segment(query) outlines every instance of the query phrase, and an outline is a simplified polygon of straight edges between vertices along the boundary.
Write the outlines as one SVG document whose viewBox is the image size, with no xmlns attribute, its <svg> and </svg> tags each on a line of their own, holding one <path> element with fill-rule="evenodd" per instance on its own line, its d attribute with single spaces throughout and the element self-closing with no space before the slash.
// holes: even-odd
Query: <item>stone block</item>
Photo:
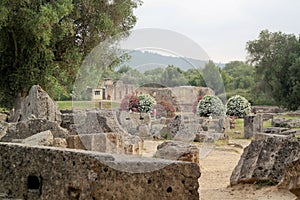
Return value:
<svg viewBox="0 0 300 200">
<path fill-rule="evenodd" d="M 244 137 L 247 139 L 251 138 L 257 133 L 263 132 L 263 124 L 262 115 L 258 114 L 257 115 L 253 115 L 247 116 L 244 117 Z"/>
<path fill-rule="evenodd" d="M 66 139 L 62 138 L 55 138 L 54 137 L 53 144 L 54 147 L 67 148 L 67 143 Z"/>
<path fill-rule="evenodd" d="M 286 189 L 290 191 L 295 194 L 298 198 L 299 200 L 300 196 L 300 159 L 299 159 L 287 164 L 285 169 L 283 177 L 278 186 L 278 188 L 282 189 Z"/>
<path fill-rule="evenodd" d="M 166 141 L 159 145 L 158 144 L 157 150 L 155 154 L 155 157 L 160 158 L 171 160 L 178 160 L 182 161 L 193 162 L 197 164 L 199 164 L 199 149 L 194 145 L 183 142 L 177 141 Z"/>
<path fill-rule="evenodd" d="M 41 146 L 52 146 L 53 144 L 53 135 L 50 130 L 46 130 L 48 131 L 41 132 L 24 139 L 22 142 L 24 144 L 36 146 L 36 145 Z"/>
<path fill-rule="evenodd" d="M 287 137 L 281 136 L 282 137 L 277 137 L 273 136 L 265 139 L 259 140 L 254 140 L 245 148 L 243 153 L 238 164 L 233 171 L 230 180 L 230 185 L 235 185 L 241 183 L 253 183 L 257 181 L 271 181 L 276 183 L 280 182 L 287 164 L 295 160 L 300 159 L 300 138 Z"/>
<path fill-rule="evenodd" d="M 29 119 L 31 120 L 21 121 L 17 123 L 10 123 L 5 135 L 0 139 L 0 141 L 5 142 L 10 142 L 14 139 L 24 139 L 31 136 L 44 131 L 50 130 L 54 137 L 65 138 L 69 135 L 69 132 L 65 129 L 61 127 L 60 127 L 58 123 L 54 121 L 50 121 L 45 119 Z"/>
<path fill-rule="evenodd" d="M 14 122 L 20 121 L 25 121 L 34 118 L 39 118 L 44 119 L 50 121 L 56 121 L 59 125 L 61 122 L 61 114 L 58 106 L 55 101 L 53 101 L 49 95 L 39 86 L 37 85 L 33 85 L 35 86 L 32 86 L 27 97 L 26 98 L 20 111 L 19 110 L 20 114 L 19 116 L 15 116 Z"/>
<path fill-rule="evenodd" d="M 8 143 L 0 143 L 0 195 L 8 199 L 77 199 L 81 200 L 90 199 L 145 199 L 154 200 L 158 199 L 162 200 L 177 199 L 199 200 L 200 198 L 198 191 L 199 185 L 200 170 L 198 165 L 190 162 L 170 161 L 166 160 L 133 156 L 117 155 L 77 150 L 56 148 L 54 147 L 33 147 L 24 145 Z"/>
</svg>

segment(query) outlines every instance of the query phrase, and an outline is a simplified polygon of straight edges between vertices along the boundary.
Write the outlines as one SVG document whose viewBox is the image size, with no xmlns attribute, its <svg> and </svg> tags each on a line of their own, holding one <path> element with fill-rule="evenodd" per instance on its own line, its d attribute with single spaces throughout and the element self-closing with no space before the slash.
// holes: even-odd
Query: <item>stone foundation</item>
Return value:
<svg viewBox="0 0 300 200">
<path fill-rule="evenodd" d="M 77 199 L 81 200 L 90 199 L 163 199 L 199 199 L 198 186 L 199 188 L 198 179 L 200 176 L 200 170 L 197 164 L 189 162 L 170 161 L 158 159 L 150 159 L 132 156 L 116 155 L 77 150 L 69 150 L 51 147 L 32 147 L 20 144 L 6 143 L 0 143 L 0 197 L 10 199 Z"/>
</svg>

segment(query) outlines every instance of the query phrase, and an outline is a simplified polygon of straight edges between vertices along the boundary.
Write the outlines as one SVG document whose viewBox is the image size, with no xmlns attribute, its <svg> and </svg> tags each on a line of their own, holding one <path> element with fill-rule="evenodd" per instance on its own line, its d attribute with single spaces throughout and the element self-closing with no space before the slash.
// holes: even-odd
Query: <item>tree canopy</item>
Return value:
<svg viewBox="0 0 300 200">
<path fill-rule="evenodd" d="M 12 1 L 6 0 L 1 0 L 0 5 L 0 101 L 1 106 L 12 107 L 14 103 L 12 99 L 20 100 L 20 98 L 25 96 L 32 85 L 37 84 L 41 85 L 49 94 L 55 95 L 56 86 L 62 90 L 66 90 L 74 80 L 80 65 L 84 57 L 97 45 L 109 37 L 121 33 L 127 33 L 133 27 L 136 22 L 136 18 L 133 14 L 133 9 L 137 7 L 141 2 L 138 0 L 118 0 L 110 1 L 88 0 L 58 0 L 54 1 L 42 0 L 16 0 Z"/>
<path fill-rule="evenodd" d="M 280 32 L 269 32 L 268 30 L 264 30 L 259 34 L 258 39 L 247 42 L 248 59 L 255 67 L 257 85 L 257 89 L 265 92 L 265 94 L 270 95 L 275 100 L 276 104 L 289 109 L 294 110 L 299 109 L 300 95 L 300 38 L 292 34 L 287 34 Z"/>
</svg>

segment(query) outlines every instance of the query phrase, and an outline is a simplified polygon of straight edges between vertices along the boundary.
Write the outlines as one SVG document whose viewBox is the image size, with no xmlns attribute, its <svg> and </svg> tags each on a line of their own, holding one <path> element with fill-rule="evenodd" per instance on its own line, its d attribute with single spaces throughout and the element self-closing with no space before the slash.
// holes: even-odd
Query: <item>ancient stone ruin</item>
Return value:
<svg viewBox="0 0 300 200">
<path fill-rule="evenodd" d="M 198 179 L 201 175 L 198 163 L 198 153 L 194 151 L 179 158 L 182 160 L 191 162 L 174 161 L 155 158 L 144 158 L 140 156 L 132 156 L 136 154 L 140 155 L 143 148 L 143 140 L 138 136 L 149 136 L 151 124 L 150 116 L 138 116 L 125 114 L 125 120 L 114 110 L 77 110 L 61 114 L 52 100 L 39 86 L 34 86 L 30 91 L 16 122 L 8 123 L 0 122 L 0 199 L 179 199 L 199 199 L 198 190 L 199 186 Z M 129 124 L 133 131 L 129 133 L 123 127 Z M 128 116 L 132 118 L 127 120 Z"/>
<path fill-rule="evenodd" d="M 244 119 L 244 137 L 247 139 L 251 138 L 257 134 L 263 132 L 263 122 L 262 115 L 258 114 L 257 115 L 253 115 L 245 116 Z"/>
<path fill-rule="evenodd" d="M 241 183 L 253 183 L 263 181 L 269 181 L 275 183 L 279 183 L 282 179 L 286 166 L 290 163 L 300 158 L 300 138 L 284 137 L 278 137 L 274 136 L 259 140 L 253 140 L 250 145 L 245 148 L 243 153 L 238 164 L 232 173 L 230 180 L 230 185 L 235 185 Z"/>
<path fill-rule="evenodd" d="M 171 160 L 176 160 L 192 162 L 199 164 L 199 149 L 194 145 L 183 142 L 177 141 L 167 141 L 157 146 L 157 150 L 154 156 L 158 158 L 161 158 Z"/>
<path fill-rule="evenodd" d="M 95 152 L 56 148 L 52 147 L 33 147 L 21 144 L 4 143 L 0 143 L 0 199 L 76 199 L 80 200 L 91 199 L 176 199 L 190 199 L 199 200 L 198 188 L 199 186 L 198 179 L 200 176 L 199 166 L 195 163 L 163 160 L 113 154 L 103 154 Z"/>
<path fill-rule="evenodd" d="M 61 120 L 60 116 L 61 114 L 58 106 L 50 97 L 40 86 L 36 85 L 32 86 L 27 97 L 26 97 L 25 101 L 21 107 L 21 110 L 15 112 L 20 112 L 18 117 L 14 120 L 15 122 L 19 121 L 23 121 L 34 118 L 45 119 L 51 121 L 56 121 L 60 124 Z"/>
</svg>

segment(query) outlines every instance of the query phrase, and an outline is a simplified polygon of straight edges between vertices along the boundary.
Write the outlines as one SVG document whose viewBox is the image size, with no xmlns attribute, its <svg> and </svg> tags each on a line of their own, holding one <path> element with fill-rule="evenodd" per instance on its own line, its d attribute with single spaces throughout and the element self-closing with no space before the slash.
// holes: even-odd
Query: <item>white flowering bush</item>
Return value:
<svg viewBox="0 0 300 200">
<path fill-rule="evenodd" d="M 251 106 L 247 99 L 242 96 L 238 95 L 236 95 L 230 98 L 229 99 L 226 105 L 227 109 L 227 115 L 234 116 L 239 117 L 237 118 L 242 118 L 245 116 L 250 114 L 251 110 Z"/>
<path fill-rule="evenodd" d="M 147 94 L 143 94 L 139 96 L 139 100 L 138 111 L 140 112 L 147 113 L 151 111 L 154 105 L 156 105 L 156 101 L 151 95 Z"/>
<path fill-rule="evenodd" d="M 224 105 L 220 99 L 216 96 L 209 95 L 205 96 L 200 100 L 198 104 L 197 109 L 199 115 L 204 117 L 213 116 L 225 116 L 226 114 L 226 109 Z"/>
</svg>

